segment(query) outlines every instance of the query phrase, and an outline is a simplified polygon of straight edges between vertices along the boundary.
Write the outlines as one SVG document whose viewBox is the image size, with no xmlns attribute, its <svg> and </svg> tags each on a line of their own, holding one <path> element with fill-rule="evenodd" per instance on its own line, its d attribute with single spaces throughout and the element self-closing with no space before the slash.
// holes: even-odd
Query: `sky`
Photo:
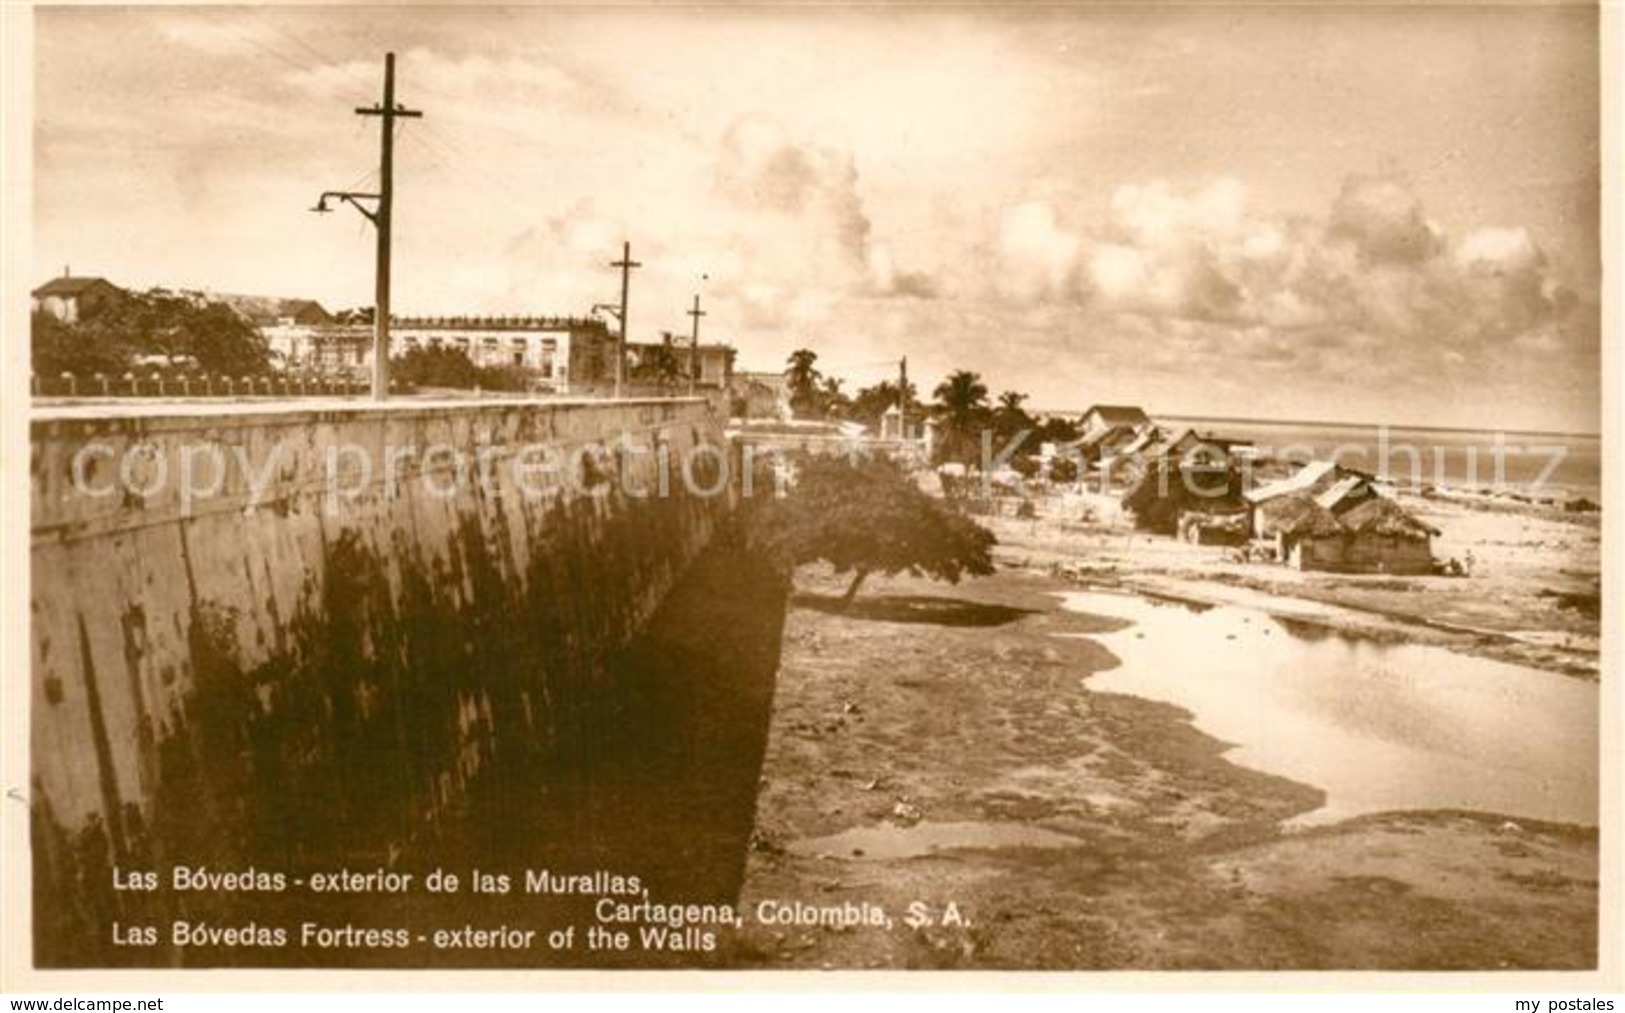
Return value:
<svg viewBox="0 0 1625 1013">
<path fill-rule="evenodd" d="M 1041 409 L 1138 402 L 1154 413 L 1595 432 L 1600 425 L 1597 16 L 1590 7 L 1090 7 L 1009 9 L 919 6 L 862 8 L 440 7 L 38 8 L 35 19 L 34 260 L 40 281 L 70 269 L 130 287 L 166 286 L 317 299 L 332 310 L 372 302 L 374 235 L 358 213 L 308 214 L 321 190 L 376 188 L 379 120 L 352 111 L 379 101 L 384 51 L 397 53 L 397 101 L 425 113 L 397 130 L 393 300 L 395 313 L 579 314 L 618 299 L 620 243 L 632 242 L 631 337 L 688 332 L 692 296 L 704 298 L 703 338 L 734 344 L 741 368 L 780 371 L 789 352 L 805 346 L 851 390 L 894 374 L 900 356 L 926 394 L 951 369 L 969 369 Z"/>
</svg>

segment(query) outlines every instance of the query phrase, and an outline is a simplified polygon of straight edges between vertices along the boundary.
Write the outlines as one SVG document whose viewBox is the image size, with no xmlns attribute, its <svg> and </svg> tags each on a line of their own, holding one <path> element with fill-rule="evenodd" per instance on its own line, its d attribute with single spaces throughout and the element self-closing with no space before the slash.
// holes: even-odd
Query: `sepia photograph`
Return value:
<svg viewBox="0 0 1625 1013">
<path fill-rule="evenodd" d="M 355 973 L 511 970 L 773 972 L 1101 972 L 1106 988 L 1142 972 L 1559 972 L 1588 989 L 1619 986 L 1617 589 L 1614 412 L 1604 361 L 1618 261 L 1604 255 L 1613 189 L 1603 7 L 1590 4 L 51 5 L 7 11 L 7 114 L 6 505 L 7 966 L 15 973 L 144 971 L 181 990 L 206 970 Z"/>
</svg>

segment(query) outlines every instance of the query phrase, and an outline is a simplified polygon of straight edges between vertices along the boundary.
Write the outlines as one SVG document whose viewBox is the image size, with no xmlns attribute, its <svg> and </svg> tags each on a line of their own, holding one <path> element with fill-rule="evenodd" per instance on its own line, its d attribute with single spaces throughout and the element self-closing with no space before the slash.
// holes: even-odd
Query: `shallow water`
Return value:
<svg viewBox="0 0 1625 1013">
<path fill-rule="evenodd" d="M 926 822 L 905 826 L 888 823 L 856 828 L 825 837 L 795 841 L 787 849 L 794 854 L 850 859 L 889 859 L 915 857 L 943 850 L 1024 847 L 1056 848 L 1076 846 L 1081 842 L 1076 838 L 1024 824 L 988 822 Z"/>
<path fill-rule="evenodd" d="M 1115 633 L 1090 635 L 1119 657 L 1121 666 L 1089 676 L 1088 688 L 1173 703 L 1190 711 L 1198 728 L 1235 747 L 1225 757 L 1237 764 L 1315 786 L 1326 793 L 1325 807 L 1294 820 L 1298 824 L 1330 822 L 1372 812 L 1446 807 L 1591 826 L 1598 823 L 1598 685 L 1583 680 L 1422 645 L 1385 643 L 1339 634 L 1311 624 L 1274 619 L 1260 610 L 1230 606 L 1197 608 L 1117 594 L 1076 591 L 1063 596 L 1069 610 L 1130 620 L 1134 625 Z"/>
</svg>

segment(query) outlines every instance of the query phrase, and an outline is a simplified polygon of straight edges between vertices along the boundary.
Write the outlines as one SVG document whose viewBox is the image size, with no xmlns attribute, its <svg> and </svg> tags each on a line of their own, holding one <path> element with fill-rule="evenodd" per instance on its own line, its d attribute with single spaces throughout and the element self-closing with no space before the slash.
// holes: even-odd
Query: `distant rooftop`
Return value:
<svg viewBox="0 0 1625 1013">
<path fill-rule="evenodd" d="M 33 290 L 32 295 L 36 297 L 61 296 L 72 296 L 80 294 L 88 289 L 99 286 L 106 286 L 117 290 L 117 286 L 100 277 L 82 277 L 60 276 Z"/>
<path fill-rule="evenodd" d="M 282 319 L 293 319 L 300 322 L 311 323 L 329 322 L 333 316 L 316 301 L 308 299 L 249 295 L 206 291 L 201 293 L 204 299 L 228 306 L 249 322 L 259 325 L 273 323 Z"/>
<path fill-rule="evenodd" d="M 499 315 L 400 316 L 391 314 L 391 323 L 398 326 L 424 328 L 450 327 L 477 330 L 561 329 L 608 330 L 608 323 L 601 318 L 589 316 Z"/>
<path fill-rule="evenodd" d="M 1244 493 L 1246 499 L 1255 504 L 1286 496 L 1309 493 L 1322 483 L 1337 476 L 1339 468 L 1334 461 L 1316 460 L 1306 464 L 1290 477 L 1259 487 Z"/>
<path fill-rule="evenodd" d="M 1112 405 L 1094 405 L 1084 412 L 1084 416 L 1098 415 L 1104 423 L 1114 425 L 1138 425 L 1151 421 L 1144 410 L 1136 406 Z"/>
</svg>

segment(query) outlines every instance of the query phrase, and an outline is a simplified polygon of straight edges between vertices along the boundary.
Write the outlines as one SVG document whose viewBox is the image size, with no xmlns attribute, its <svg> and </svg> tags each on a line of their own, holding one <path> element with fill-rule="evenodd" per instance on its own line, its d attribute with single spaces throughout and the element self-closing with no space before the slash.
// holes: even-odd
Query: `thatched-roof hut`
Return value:
<svg viewBox="0 0 1625 1013">
<path fill-rule="evenodd" d="M 1292 539 L 1308 537 L 1334 537 L 1343 534 L 1345 530 L 1331 511 L 1318 503 L 1314 497 L 1306 493 L 1298 493 L 1269 499 L 1255 506 L 1255 532 L 1261 537 L 1285 536 Z"/>
<path fill-rule="evenodd" d="M 1255 506 L 1255 522 L 1264 525 L 1275 538 L 1281 558 L 1297 569 L 1404 574 L 1424 574 L 1432 571 L 1431 538 L 1440 531 L 1411 514 L 1394 501 L 1375 495 L 1338 516 L 1308 494 L 1299 494 L 1275 498 Z"/>
<path fill-rule="evenodd" d="M 1350 474 L 1338 479 L 1336 483 L 1316 495 L 1317 502 L 1339 516 L 1358 505 L 1378 495 L 1372 484 L 1365 476 L 1358 474 Z"/>
<path fill-rule="evenodd" d="M 1341 523 L 1353 533 L 1425 541 L 1442 533 L 1438 529 L 1410 513 L 1393 500 L 1381 497 L 1372 497 L 1343 513 Z"/>
<path fill-rule="evenodd" d="M 1224 466 L 1208 467 L 1183 467 L 1175 460 L 1158 457 L 1145 462 L 1143 470 L 1134 479 L 1121 500 L 1123 508 L 1132 514 L 1136 528 L 1168 534 L 1177 534 L 1182 514 L 1228 515 L 1245 512 L 1245 505 L 1241 498 L 1242 477 L 1235 469 Z"/>
<path fill-rule="evenodd" d="M 1254 525 L 1275 539 L 1279 558 L 1300 569 L 1335 569 L 1341 561 L 1343 540 L 1347 531 L 1334 515 L 1306 492 L 1276 497 L 1254 506 Z"/>
<path fill-rule="evenodd" d="M 1344 547 L 1344 567 L 1352 571 L 1403 574 L 1425 574 L 1433 571 L 1431 538 L 1440 534 L 1438 529 L 1415 516 L 1389 498 L 1373 497 L 1343 513 L 1339 519 L 1348 531 Z"/>
</svg>

